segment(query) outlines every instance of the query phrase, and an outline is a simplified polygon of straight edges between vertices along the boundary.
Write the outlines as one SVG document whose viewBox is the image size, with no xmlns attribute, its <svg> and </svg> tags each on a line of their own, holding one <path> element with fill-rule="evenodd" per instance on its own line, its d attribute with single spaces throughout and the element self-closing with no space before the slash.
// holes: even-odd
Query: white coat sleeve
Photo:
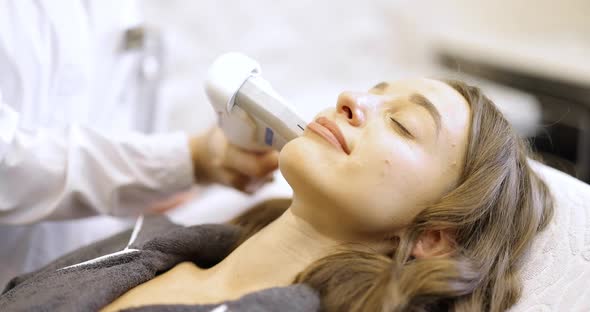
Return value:
<svg viewBox="0 0 590 312">
<path fill-rule="evenodd" d="M 98 214 L 133 215 L 157 201 L 173 193 L 189 188 L 193 183 L 193 172 L 187 136 L 181 133 L 154 135 L 148 136 L 134 133 L 122 136 L 108 136 L 76 124 L 63 129 L 38 129 L 31 131 L 21 128 L 18 113 L 0 102 L 0 223 L 11 224 L 22 224 L 45 220 L 70 219 Z"/>
</svg>

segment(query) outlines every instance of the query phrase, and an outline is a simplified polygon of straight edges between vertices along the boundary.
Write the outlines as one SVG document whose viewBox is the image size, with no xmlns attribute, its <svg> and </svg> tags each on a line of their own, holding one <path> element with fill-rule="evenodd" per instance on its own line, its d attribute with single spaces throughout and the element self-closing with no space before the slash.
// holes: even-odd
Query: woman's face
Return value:
<svg viewBox="0 0 590 312">
<path fill-rule="evenodd" d="M 302 136 L 288 143 L 280 154 L 280 170 L 294 190 L 293 212 L 312 224 L 341 232 L 360 235 L 390 233 L 403 229 L 427 204 L 438 200 L 447 192 L 455 187 L 464 164 L 470 119 L 470 108 L 465 99 L 451 87 L 440 81 L 424 79 L 379 84 L 366 92 L 344 92 L 339 95 L 336 106 L 323 111 L 316 116 L 316 122 L 310 123 Z"/>
</svg>

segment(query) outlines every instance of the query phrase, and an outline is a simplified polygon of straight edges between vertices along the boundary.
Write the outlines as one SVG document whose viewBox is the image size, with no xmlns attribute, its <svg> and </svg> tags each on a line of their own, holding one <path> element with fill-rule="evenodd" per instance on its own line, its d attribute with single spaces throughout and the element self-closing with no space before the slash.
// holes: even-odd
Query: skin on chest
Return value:
<svg viewBox="0 0 590 312">
<path fill-rule="evenodd" d="M 173 268 L 165 273 L 160 275 L 149 281 L 133 288 L 102 309 L 101 312 L 116 311 L 127 308 L 141 306 L 159 304 L 200 304 L 213 303 L 227 300 L 228 296 L 224 296 L 223 291 L 219 291 L 221 288 L 208 282 L 206 271 L 189 262 L 184 262 L 177 265 Z"/>
</svg>

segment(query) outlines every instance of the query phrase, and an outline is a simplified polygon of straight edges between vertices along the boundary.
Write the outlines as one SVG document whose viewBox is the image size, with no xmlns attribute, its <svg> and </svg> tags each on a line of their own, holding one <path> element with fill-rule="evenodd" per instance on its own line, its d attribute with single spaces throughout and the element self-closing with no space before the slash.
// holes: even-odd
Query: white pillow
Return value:
<svg viewBox="0 0 590 312">
<path fill-rule="evenodd" d="M 521 299 L 510 311 L 542 312 L 547 311 L 590 311 L 590 186 L 566 174 L 539 163 L 531 162 L 532 166 L 548 185 L 554 197 L 555 203 L 555 210 L 554 217 L 547 229 L 536 238 L 521 273 L 523 281 L 523 291 Z"/>
</svg>

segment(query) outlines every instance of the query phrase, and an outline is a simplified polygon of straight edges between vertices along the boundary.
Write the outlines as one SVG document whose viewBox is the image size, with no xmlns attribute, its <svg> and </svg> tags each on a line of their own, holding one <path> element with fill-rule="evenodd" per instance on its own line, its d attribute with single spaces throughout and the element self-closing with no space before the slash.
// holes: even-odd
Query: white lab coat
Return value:
<svg viewBox="0 0 590 312">
<path fill-rule="evenodd" d="M 145 127 L 145 120 L 138 121 L 146 107 L 139 92 L 145 84 L 141 77 L 141 52 L 122 49 L 125 30 L 140 23 L 139 11 L 135 0 L 0 0 L 0 284 L 6 283 L 11 276 L 34 269 L 68 251 L 118 231 L 129 223 L 107 217 L 94 217 L 76 221 L 43 222 L 36 224 L 22 225 L 43 220 L 61 220 L 102 214 L 133 215 L 158 199 L 192 186 L 193 178 L 187 136 L 179 133 L 148 136 L 130 132 Z"/>
</svg>

